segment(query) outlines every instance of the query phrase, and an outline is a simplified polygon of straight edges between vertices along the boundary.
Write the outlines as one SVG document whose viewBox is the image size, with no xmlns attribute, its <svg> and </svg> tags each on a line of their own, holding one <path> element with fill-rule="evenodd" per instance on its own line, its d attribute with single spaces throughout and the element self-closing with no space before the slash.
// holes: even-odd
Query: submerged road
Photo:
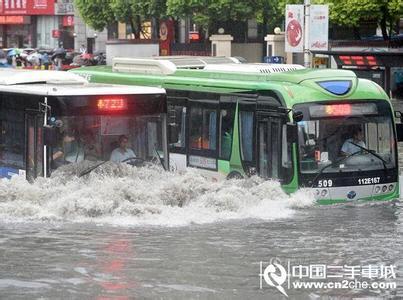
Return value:
<svg viewBox="0 0 403 300">
<path fill-rule="evenodd" d="M 290 299 L 328 299 L 378 298 L 403 299 L 403 206 L 401 202 L 339 205 L 327 207 L 313 205 L 308 194 L 300 193 L 293 198 L 284 195 L 276 183 L 248 180 L 232 183 L 207 183 L 194 174 L 181 176 L 161 174 L 152 170 L 142 172 L 122 174 L 117 178 L 92 178 L 88 181 L 78 180 L 67 183 L 57 179 L 30 184 L 23 181 L 0 182 L 0 299 L 233 299 L 287 299 L 276 286 L 270 286 L 260 275 L 260 261 L 265 269 L 273 258 L 287 269 L 288 264 L 302 268 L 317 265 L 333 267 L 331 275 L 340 275 L 344 277 L 316 279 L 327 284 L 345 280 L 357 282 L 355 287 L 334 288 L 324 287 L 298 288 L 291 284 L 308 279 L 303 273 L 284 282 L 279 283 Z M 385 269 L 395 271 L 387 278 L 378 278 Z M 403 146 L 399 144 L 399 162 L 403 167 Z M 372 286 L 368 288 L 356 285 L 364 281 Z M 372 268 L 372 278 L 368 278 L 368 268 Z M 375 282 L 384 286 L 375 288 L 371 285 Z M 395 107 L 403 107 L 403 103 L 395 103 Z M 385 286 L 394 283 L 395 287 Z"/>
</svg>

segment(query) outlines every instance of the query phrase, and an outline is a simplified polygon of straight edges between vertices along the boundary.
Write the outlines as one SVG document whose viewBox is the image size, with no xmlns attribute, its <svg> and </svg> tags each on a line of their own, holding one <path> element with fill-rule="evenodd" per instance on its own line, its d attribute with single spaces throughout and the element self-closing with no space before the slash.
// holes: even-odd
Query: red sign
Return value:
<svg viewBox="0 0 403 300">
<path fill-rule="evenodd" d="M 100 98 L 102 99 L 98 99 L 97 106 L 99 110 L 108 111 L 117 111 L 124 110 L 128 108 L 127 99 L 121 98 L 105 98 L 107 99 Z"/>
<path fill-rule="evenodd" d="M 60 38 L 61 33 L 60 30 L 55 29 L 53 30 L 52 31 L 52 38 Z"/>
<path fill-rule="evenodd" d="M 192 42 L 199 42 L 200 40 L 200 36 L 198 31 L 190 31 L 189 34 L 189 40 Z"/>
<path fill-rule="evenodd" d="M 355 55 L 355 56 L 344 55 L 340 55 L 335 58 L 341 61 L 343 65 L 366 66 L 378 66 L 379 64 L 374 56 L 359 56 Z"/>
<path fill-rule="evenodd" d="M 330 116 L 344 116 L 351 115 L 352 109 L 351 105 L 349 104 L 337 104 L 333 105 L 327 105 L 326 108 L 326 114 Z"/>
<path fill-rule="evenodd" d="M 174 22 L 171 20 L 164 20 L 160 22 L 160 28 L 159 32 L 160 36 L 160 55 L 162 56 L 166 56 L 170 55 L 171 49 L 171 44 L 174 38 Z"/>
<path fill-rule="evenodd" d="M 55 11 L 54 4 L 55 6 L 54 0 L 0 0 L 0 15 L 54 15 L 54 9 Z"/>
<path fill-rule="evenodd" d="M 30 17 L 28 16 L 0 16 L 0 24 L 29 24 L 30 22 Z"/>
<path fill-rule="evenodd" d="M 68 15 L 67 16 L 63 16 L 63 26 L 66 27 L 73 27 L 74 25 L 74 16 Z"/>
</svg>

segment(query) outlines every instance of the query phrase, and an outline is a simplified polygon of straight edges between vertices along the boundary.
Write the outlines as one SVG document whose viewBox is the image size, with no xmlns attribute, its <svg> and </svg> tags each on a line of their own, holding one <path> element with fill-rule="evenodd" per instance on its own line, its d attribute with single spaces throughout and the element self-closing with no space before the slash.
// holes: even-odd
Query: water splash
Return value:
<svg viewBox="0 0 403 300">
<path fill-rule="evenodd" d="M 290 196 L 283 192 L 278 182 L 265 180 L 255 177 L 242 180 L 232 180 L 212 183 L 195 170 L 189 170 L 183 174 L 163 172 L 160 168 L 153 166 L 138 168 L 107 163 L 82 178 L 75 176 L 88 166 L 73 165 L 61 169 L 53 174 L 51 178 L 40 178 L 31 184 L 21 177 L 14 177 L 10 180 L 0 180 L 0 216 L 3 220 L 11 222 L 47 221 L 90 222 L 124 225 L 146 225 L 179 226 L 195 223 L 200 224 L 229 220 L 253 218 L 269 220 L 290 217 L 299 208 L 314 205 L 313 196 L 302 190 Z"/>
</svg>

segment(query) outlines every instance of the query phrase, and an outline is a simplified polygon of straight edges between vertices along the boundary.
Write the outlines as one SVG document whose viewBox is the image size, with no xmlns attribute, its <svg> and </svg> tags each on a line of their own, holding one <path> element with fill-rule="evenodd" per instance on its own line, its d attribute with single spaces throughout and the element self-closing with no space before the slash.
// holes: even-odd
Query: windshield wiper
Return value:
<svg viewBox="0 0 403 300">
<path fill-rule="evenodd" d="M 387 165 L 386 167 L 387 162 L 386 160 L 382 158 L 379 154 L 376 153 L 372 150 L 366 148 L 355 143 L 351 141 L 348 142 L 350 143 L 369 153 L 370 154 L 371 154 L 377 158 L 382 161 L 383 165 L 385 170 L 387 170 Z"/>
<path fill-rule="evenodd" d="M 108 161 L 101 161 L 103 162 L 99 163 L 94 166 L 90 167 L 79 174 L 78 178 L 79 176 L 79 178 L 86 175 L 90 173 L 97 168 L 102 165 L 106 163 Z"/>
<path fill-rule="evenodd" d="M 154 145 L 154 150 L 165 172 L 166 171 L 167 171 L 163 161 L 163 157 L 162 159 L 159 154 L 157 149 L 157 145 L 155 143 Z"/>
<path fill-rule="evenodd" d="M 328 165 L 323 167 L 323 168 L 319 170 L 318 174 L 316 175 L 312 181 L 311 187 L 313 187 L 314 182 L 316 181 L 323 172 L 326 169 L 341 163 L 347 159 L 355 155 L 360 153 L 361 152 L 357 152 L 350 154 Z"/>
</svg>

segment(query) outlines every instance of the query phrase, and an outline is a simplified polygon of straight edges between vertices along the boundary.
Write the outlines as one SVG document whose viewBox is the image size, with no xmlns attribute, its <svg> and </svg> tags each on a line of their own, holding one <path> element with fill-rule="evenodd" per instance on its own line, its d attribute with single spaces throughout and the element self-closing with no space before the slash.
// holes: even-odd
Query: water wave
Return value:
<svg viewBox="0 0 403 300">
<path fill-rule="evenodd" d="M 147 225 L 180 226 L 194 223 L 199 224 L 216 222 L 228 220 L 252 218 L 270 220 L 292 216 L 296 208 L 311 206 L 314 202 L 314 197 L 306 191 L 302 190 L 290 196 L 283 192 L 278 182 L 265 180 L 256 177 L 240 180 L 233 180 L 218 182 L 212 182 L 193 169 L 181 174 L 165 172 L 155 166 L 136 168 L 126 165 L 107 163 L 88 175 L 80 178 L 76 176 L 87 166 L 69 166 L 53 174 L 51 178 L 39 178 L 33 183 L 28 183 L 24 178 L 16 176 L 10 180 L 0 179 L 0 217 L 7 222 L 46 221 L 90 222 L 124 225 Z"/>
</svg>

